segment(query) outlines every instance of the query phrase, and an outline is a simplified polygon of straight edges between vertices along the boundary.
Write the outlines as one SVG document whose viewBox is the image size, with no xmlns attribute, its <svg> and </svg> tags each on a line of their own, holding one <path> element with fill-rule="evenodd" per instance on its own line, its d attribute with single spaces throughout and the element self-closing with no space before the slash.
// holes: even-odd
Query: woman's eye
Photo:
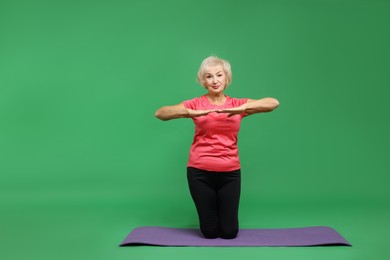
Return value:
<svg viewBox="0 0 390 260">
<path fill-rule="evenodd" d="M 211 78 L 211 76 L 206 76 L 207 79 Z"/>
</svg>

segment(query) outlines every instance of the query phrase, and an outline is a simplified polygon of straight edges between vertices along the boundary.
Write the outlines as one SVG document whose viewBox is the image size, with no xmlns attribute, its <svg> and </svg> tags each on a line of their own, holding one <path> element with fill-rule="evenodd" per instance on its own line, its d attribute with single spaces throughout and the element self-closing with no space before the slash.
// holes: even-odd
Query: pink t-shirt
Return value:
<svg viewBox="0 0 390 260">
<path fill-rule="evenodd" d="M 187 166 L 201 169 L 209 171 L 217 171 L 224 172 L 236 170 L 240 168 L 240 162 L 238 154 L 237 141 L 237 137 L 240 127 L 240 123 L 244 115 L 244 113 L 230 117 L 225 113 L 219 113 L 213 112 L 207 115 L 193 118 L 195 126 L 195 133 L 193 142 L 190 149 L 189 160 Z M 237 107 L 247 102 L 247 98 L 241 99 L 233 98 L 226 96 L 226 102 L 222 105 L 214 105 L 209 102 L 207 96 L 203 96 L 189 100 L 183 101 L 184 106 L 189 109 L 197 110 L 220 109 Z"/>
</svg>

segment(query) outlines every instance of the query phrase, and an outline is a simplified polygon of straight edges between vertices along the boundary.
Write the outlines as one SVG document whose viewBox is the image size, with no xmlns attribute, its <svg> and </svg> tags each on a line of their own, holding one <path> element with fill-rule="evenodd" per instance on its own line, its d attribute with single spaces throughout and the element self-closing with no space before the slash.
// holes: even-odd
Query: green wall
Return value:
<svg viewBox="0 0 390 260">
<path fill-rule="evenodd" d="M 241 223 L 245 226 L 245 216 L 260 208 L 275 205 L 339 205 L 385 205 L 388 210 L 390 195 L 389 187 L 390 77 L 390 1 L 351 0 L 329 1 L 322 0 L 272 1 L 151 1 L 90 1 L 0 0 L 0 205 L 3 209 L 3 229 L 9 238 L 4 238 L 8 246 L 25 230 L 20 225 L 27 213 L 37 217 L 31 225 L 45 226 L 44 215 L 53 208 L 73 212 L 72 206 L 83 208 L 102 207 L 108 212 L 117 212 L 106 217 L 113 222 L 126 216 L 129 222 L 120 222 L 122 230 L 115 235 L 121 239 L 134 225 L 196 225 L 196 218 L 186 184 L 185 167 L 193 132 L 193 122 L 187 119 L 164 122 L 154 119 L 154 111 L 161 106 L 174 104 L 206 93 L 195 81 L 198 66 L 205 57 L 215 54 L 232 62 L 233 82 L 226 93 L 230 96 L 256 98 L 271 96 L 280 100 L 280 107 L 272 113 L 251 116 L 242 122 L 239 143 L 243 177 Z M 87 211 L 82 218 L 71 218 L 68 223 L 81 223 L 90 218 Z M 249 222 L 252 227 L 261 227 L 263 223 Z M 57 227 L 62 225 L 53 220 L 50 225 Z M 51 232 L 38 236 L 44 240 Z M 129 219 L 136 214 L 138 222 Z M 19 258 L 27 256 L 19 251 Z"/>
</svg>

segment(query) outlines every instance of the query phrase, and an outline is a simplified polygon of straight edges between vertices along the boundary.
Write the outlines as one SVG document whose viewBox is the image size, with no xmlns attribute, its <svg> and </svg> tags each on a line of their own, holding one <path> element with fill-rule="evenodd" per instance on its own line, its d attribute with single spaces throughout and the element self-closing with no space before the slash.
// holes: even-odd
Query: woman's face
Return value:
<svg viewBox="0 0 390 260">
<path fill-rule="evenodd" d="M 216 94 L 221 92 L 225 89 L 226 83 L 226 75 L 221 65 L 216 65 L 218 66 L 209 67 L 206 71 L 204 78 L 205 76 L 205 86 L 209 92 L 214 93 Z"/>
</svg>

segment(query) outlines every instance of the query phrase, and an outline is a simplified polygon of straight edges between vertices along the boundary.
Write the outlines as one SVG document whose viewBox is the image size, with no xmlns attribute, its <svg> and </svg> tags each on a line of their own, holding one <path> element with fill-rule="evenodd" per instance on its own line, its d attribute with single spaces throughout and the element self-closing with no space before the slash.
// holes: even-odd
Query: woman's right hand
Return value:
<svg viewBox="0 0 390 260">
<path fill-rule="evenodd" d="M 213 110 L 194 110 L 188 109 L 188 114 L 189 112 L 188 116 L 191 118 L 202 116 L 206 115 L 212 112 L 216 112 Z"/>
<path fill-rule="evenodd" d="M 159 119 L 164 121 L 173 119 L 182 118 L 192 118 L 201 116 L 206 115 L 212 112 L 214 112 L 214 110 L 193 110 L 185 108 L 185 107 L 181 102 L 181 104 L 170 106 L 165 106 L 160 108 L 155 112 L 155 116 Z"/>
</svg>

